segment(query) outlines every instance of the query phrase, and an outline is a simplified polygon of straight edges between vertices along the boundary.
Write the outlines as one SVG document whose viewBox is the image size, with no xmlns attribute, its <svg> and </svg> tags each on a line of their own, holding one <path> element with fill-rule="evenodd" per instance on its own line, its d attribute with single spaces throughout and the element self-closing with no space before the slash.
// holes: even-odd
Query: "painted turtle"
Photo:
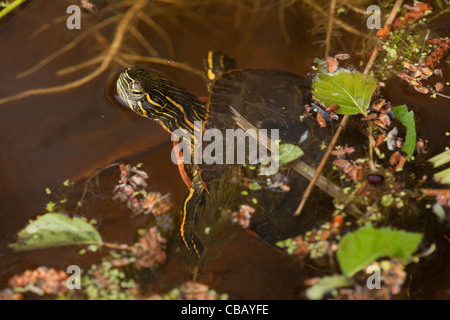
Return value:
<svg viewBox="0 0 450 320">
<path fill-rule="evenodd" d="M 291 73 L 265 69 L 233 69 L 233 60 L 220 52 L 210 52 L 205 61 L 209 95 L 206 103 L 201 102 L 198 98 L 181 87 L 153 72 L 134 66 L 124 70 L 120 73 L 116 82 L 117 98 L 136 113 L 154 120 L 161 124 L 171 134 L 177 129 L 185 129 L 193 143 L 195 135 L 202 135 L 205 130 L 216 129 L 225 137 L 228 129 L 238 129 L 230 108 L 231 107 L 258 129 L 277 130 L 280 142 L 298 145 L 306 152 L 302 160 L 318 162 L 323 153 L 319 145 L 331 137 L 329 129 L 321 128 L 313 117 L 303 117 L 305 110 L 304 106 L 309 100 L 311 85 L 311 80 Z M 306 179 L 297 174 L 291 174 L 289 167 L 284 167 L 268 176 L 261 176 L 244 164 L 247 172 L 251 172 L 245 179 L 258 187 L 251 188 L 252 205 L 261 209 L 268 225 L 276 229 L 281 225 L 288 229 L 294 229 L 296 224 L 292 222 L 292 214 L 295 210 L 307 183 Z M 222 177 L 230 164 L 208 164 L 204 162 L 197 164 L 180 163 L 180 170 L 189 189 L 181 207 L 182 216 L 180 230 L 182 240 L 192 254 L 200 255 L 201 246 L 191 232 L 189 225 L 193 220 L 210 185 Z M 199 120 L 203 125 L 199 127 L 193 124 Z M 247 162 L 250 154 L 245 155 Z M 229 145 L 222 150 L 229 150 Z"/>
</svg>

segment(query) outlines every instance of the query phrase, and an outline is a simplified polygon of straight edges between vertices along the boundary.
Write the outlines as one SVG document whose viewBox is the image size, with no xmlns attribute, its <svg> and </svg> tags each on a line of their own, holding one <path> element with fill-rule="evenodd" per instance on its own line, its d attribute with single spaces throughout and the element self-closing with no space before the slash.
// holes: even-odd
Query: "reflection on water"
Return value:
<svg viewBox="0 0 450 320">
<path fill-rule="evenodd" d="M 170 159 L 169 135 L 157 124 L 114 107 L 104 97 L 105 86 L 113 73 L 126 64 L 137 63 L 155 68 L 198 96 L 206 95 L 204 80 L 197 71 L 202 69 L 202 60 L 206 52 L 212 49 L 224 50 L 235 57 L 239 66 L 269 68 L 306 75 L 309 71 L 313 58 L 323 56 L 323 48 L 312 44 L 317 40 L 310 35 L 311 25 L 309 14 L 301 5 L 286 5 L 293 2 L 283 1 L 282 11 L 275 1 L 229 1 L 216 5 L 201 6 L 204 1 L 181 2 L 188 6 L 183 7 L 174 2 L 154 1 L 155 6 L 138 14 L 127 28 L 120 51 L 122 57 L 112 60 L 104 70 L 89 81 L 75 88 L 48 95 L 33 95 L 0 105 L 0 235 L 0 288 L 4 286 L 8 277 L 25 269 L 45 265 L 63 268 L 72 262 L 91 263 L 90 257 L 80 258 L 75 250 L 57 249 L 13 255 L 6 247 L 28 220 L 43 212 L 49 199 L 45 192 L 45 187 L 57 192 L 64 180 L 81 181 L 99 168 L 118 160 L 143 163 L 151 174 L 151 188 L 162 193 L 171 193 L 173 201 L 180 202 L 185 192 L 185 187 Z M 107 59 L 115 25 L 125 18 L 116 14 L 126 12 L 135 1 L 116 2 L 114 10 L 103 9 L 98 15 L 83 14 L 81 30 L 69 30 L 65 27 L 66 3 L 47 0 L 34 3 L 0 28 L 0 68 L 2 75 L 0 82 L 0 99 L 19 92 L 36 88 L 55 87 L 81 78 L 92 72 Z M 236 243 L 248 245 L 248 253 L 256 248 L 261 252 L 257 259 L 245 258 L 246 266 L 239 262 L 245 254 L 245 247 L 238 253 L 233 246 L 226 249 L 222 259 L 215 260 L 203 277 L 237 298 L 296 298 L 302 285 L 296 277 L 301 268 L 286 257 L 240 234 Z M 445 113 L 445 101 L 436 99 L 432 114 L 427 111 L 429 98 L 409 94 L 403 85 L 393 84 L 395 89 L 387 93 L 388 98 L 412 106 L 421 117 L 418 127 L 418 135 L 431 141 L 432 152 L 437 153 L 446 146 L 442 138 L 448 118 L 437 116 Z M 100 220 L 104 217 L 102 234 L 111 241 L 130 241 L 140 220 L 129 217 L 115 205 L 107 201 L 87 207 L 87 213 Z M 50 61 L 40 69 L 20 78 L 15 76 L 35 66 L 90 29 L 89 36 Z M 173 272 L 180 268 L 176 261 L 170 261 L 166 277 L 176 279 Z M 245 293 L 236 289 L 235 283 L 250 283 Z M 160 64 L 168 59 L 179 62 L 186 65 Z M 263 275 L 269 272 L 274 276 L 271 280 Z M 432 292 L 424 292 L 424 296 L 433 296 Z M 143 59 L 151 56 L 162 60 Z M 104 23 L 102 30 L 95 26 Z M 225 269 L 234 264 L 235 269 Z"/>
</svg>

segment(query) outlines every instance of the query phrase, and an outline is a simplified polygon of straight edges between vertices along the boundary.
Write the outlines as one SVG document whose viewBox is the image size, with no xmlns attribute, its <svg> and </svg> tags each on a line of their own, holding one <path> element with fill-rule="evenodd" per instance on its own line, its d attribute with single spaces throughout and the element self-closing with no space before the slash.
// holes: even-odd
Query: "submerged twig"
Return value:
<svg viewBox="0 0 450 320">
<path fill-rule="evenodd" d="M 422 192 L 424 196 L 438 196 L 446 193 L 450 194 L 450 189 L 421 189 Z"/>
<path fill-rule="evenodd" d="M 104 27 L 121 19 L 121 16 L 113 16 L 97 24 L 85 32 L 81 34 L 66 45 L 60 49 L 56 51 L 40 61 L 40 62 L 27 70 L 20 73 L 15 77 L 19 79 L 30 75 L 37 71 L 64 53 L 70 50 L 80 43 L 83 40 L 93 33 Z"/>
<path fill-rule="evenodd" d="M 241 115 L 232 107 L 230 107 L 233 114 L 233 118 L 238 126 L 249 133 L 252 137 L 264 146 L 268 150 L 272 152 L 272 143 L 271 139 L 257 129 L 257 128 Z M 351 195 L 346 195 L 341 188 L 326 178 L 326 177 L 319 173 L 316 183 L 317 186 L 334 199 L 345 197 L 347 198 L 343 201 L 350 204 L 350 208 L 349 211 L 356 213 L 360 213 L 359 209 L 350 202 L 353 200 Z M 316 170 L 301 160 L 296 160 L 293 164 L 289 165 L 298 173 L 310 181 L 314 177 Z M 260 132 L 253 136 L 253 132 Z"/>
<path fill-rule="evenodd" d="M 76 65 L 72 65 L 68 67 L 59 70 L 55 73 L 60 76 L 74 72 L 75 72 L 82 69 L 87 68 L 98 63 L 102 60 L 103 60 L 105 56 L 106 55 L 102 54 Z"/>
<path fill-rule="evenodd" d="M 280 27 L 281 32 L 286 44 L 290 46 L 292 43 L 288 32 L 286 28 L 285 21 L 285 9 L 287 6 L 283 0 L 278 9 L 278 19 Z"/>
<path fill-rule="evenodd" d="M 27 0 L 15 0 L 15 1 L 11 3 L 6 7 L 0 11 L 0 19 L 7 15 L 9 13 L 17 7 L 26 1 Z"/>
<path fill-rule="evenodd" d="M 349 115 L 344 115 L 344 116 L 338 128 L 323 157 L 319 165 L 313 178 L 304 193 L 301 201 L 294 215 L 299 215 L 301 212 L 311 192 L 319 177 L 321 172 L 325 165 L 342 131 L 345 127 L 349 119 Z M 388 18 L 385 24 L 386 26 L 391 24 L 394 20 L 398 10 L 402 4 L 404 0 L 397 0 L 394 5 Z M 376 58 L 378 54 L 378 50 L 374 49 L 370 58 L 364 70 L 363 74 L 367 75 L 370 71 Z"/>
<path fill-rule="evenodd" d="M 361 9 L 353 4 L 348 0 L 339 0 L 339 4 L 340 3 L 347 7 L 354 12 L 365 16 L 366 15 L 371 15 L 365 10 Z"/>
<path fill-rule="evenodd" d="M 137 15 L 140 19 L 157 33 L 166 43 L 168 47 L 169 55 L 169 56 L 173 56 L 174 52 L 174 48 L 173 43 L 168 33 L 161 27 L 152 19 L 147 15 L 140 11 Z"/>
<path fill-rule="evenodd" d="M 194 74 L 199 76 L 203 78 L 205 78 L 205 76 L 204 71 L 198 69 L 190 66 L 186 64 L 162 58 L 143 56 L 135 54 L 121 53 L 119 56 L 125 59 L 132 61 L 137 61 L 146 62 L 164 65 L 169 66 L 183 70 Z"/>
<path fill-rule="evenodd" d="M 167 44 L 169 48 L 169 52 L 173 54 L 173 45 L 169 35 L 155 22 L 143 13 L 145 8 L 149 3 L 145 0 L 137 1 L 122 1 L 110 7 L 116 9 L 120 7 L 128 6 L 125 13 L 116 12 L 114 16 L 108 18 L 95 25 L 72 40 L 63 47 L 46 57 L 30 68 L 16 75 L 16 79 L 28 76 L 36 72 L 53 61 L 78 45 L 84 40 L 92 36 L 102 45 L 107 47 L 95 57 L 81 63 L 64 68 L 56 72 L 57 76 L 69 74 L 90 67 L 94 68 L 91 72 L 71 82 L 50 87 L 29 89 L 10 96 L 0 98 L 0 105 L 12 101 L 18 100 L 32 96 L 56 93 L 76 88 L 87 83 L 101 74 L 114 62 L 122 66 L 129 65 L 129 61 L 124 60 L 143 61 L 165 65 L 187 71 L 204 78 L 204 72 L 184 64 L 166 59 L 154 57 L 159 55 L 149 42 L 133 24 L 136 21 L 135 16 L 153 29 Z M 142 56 L 125 52 L 127 48 L 124 48 L 123 42 L 127 34 L 131 34 L 153 57 Z M 110 42 L 99 31 L 112 24 L 116 24 L 115 32 Z M 161 10 L 152 10 L 152 15 L 169 10 L 173 10 L 173 8 L 162 8 Z M 190 6 L 194 3 L 190 1 Z"/>
<path fill-rule="evenodd" d="M 78 200 L 78 204 L 74 211 L 73 210 L 72 215 L 75 215 L 80 207 L 80 205 L 84 200 L 87 194 L 88 188 L 92 179 L 96 178 L 100 175 L 99 174 L 112 167 L 117 166 L 120 164 L 118 163 L 113 163 L 101 168 L 97 169 L 95 173 L 94 173 L 84 182 L 84 186 L 82 195 L 79 201 Z"/>
<path fill-rule="evenodd" d="M 231 111 L 233 114 L 233 118 L 238 126 L 249 133 L 252 137 L 260 143 L 268 150 L 272 153 L 272 142 L 270 138 L 261 132 L 252 124 L 240 114 L 232 107 L 230 107 Z M 321 174 L 316 185 L 332 197 L 335 198 L 342 194 L 342 190 L 336 185 L 327 179 Z M 315 172 L 314 168 L 302 161 L 298 160 L 293 167 L 297 172 L 309 180 L 313 177 Z M 256 135 L 251 134 L 254 132 L 260 132 Z"/>
<path fill-rule="evenodd" d="M 329 11 L 328 19 L 328 23 L 326 35 L 325 48 L 325 57 L 327 57 L 329 55 L 331 43 L 331 38 L 333 27 L 333 23 L 335 12 L 335 10 L 336 0 L 331 0 Z"/>
<path fill-rule="evenodd" d="M 367 33 L 362 32 L 352 27 L 345 22 L 335 17 L 334 20 L 334 24 L 337 26 L 350 33 L 360 37 L 373 40 L 377 38 L 372 36 Z M 303 1 L 313 9 L 323 16 L 327 18 L 328 14 L 324 9 L 323 11 L 322 7 L 312 0 L 305 0 Z"/>
<path fill-rule="evenodd" d="M 151 56 L 154 56 L 159 57 L 160 55 L 157 51 L 146 39 L 134 26 L 130 26 L 129 29 L 129 31 L 136 39 L 147 51 Z"/>
<path fill-rule="evenodd" d="M 438 92 L 435 92 L 435 94 L 444 98 L 449 99 L 450 99 L 450 96 L 445 95 Z"/>
<path fill-rule="evenodd" d="M 123 40 L 124 35 L 136 13 L 140 11 L 148 2 L 145 0 L 140 0 L 135 3 L 126 13 L 118 25 L 112 42 L 100 66 L 92 72 L 87 75 L 72 82 L 57 86 L 44 88 L 33 89 L 21 92 L 21 93 L 0 99 L 0 104 L 25 98 L 30 96 L 54 93 L 66 91 L 66 90 L 78 87 L 92 80 L 104 72 L 109 66 L 118 52 Z"/>
</svg>

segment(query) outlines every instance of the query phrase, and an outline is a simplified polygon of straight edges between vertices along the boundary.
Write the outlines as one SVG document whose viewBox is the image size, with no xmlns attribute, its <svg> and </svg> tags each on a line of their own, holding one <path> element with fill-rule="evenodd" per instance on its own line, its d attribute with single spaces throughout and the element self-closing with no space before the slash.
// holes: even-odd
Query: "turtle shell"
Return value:
<svg viewBox="0 0 450 320">
<path fill-rule="evenodd" d="M 269 134 L 271 129 L 278 129 L 280 142 L 300 146 L 306 154 L 300 159 L 316 167 L 324 152 L 321 147 L 322 143 L 332 139 L 330 126 L 321 129 L 313 116 L 303 117 L 305 110 L 304 105 L 310 100 L 311 80 L 291 73 L 262 69 L 241 69 L 230 71 L 225 73 L 215 80 L 211 89 L 208 103 L 209 111 L 205 129 L 219 129 L 225 138 L 227 129 L 238 129 L 230 107 L 234 108 L 237 112 L 258 129 L 267 129 Z M 245 170 L 245 179 L 258 184 L 261 188 L 254 192 L 250 192 L 252 205 L 258 207 L 258 212 L 263 212 L 263 220 L 268 218 L 270 227 L 284 231 L 278 232 L 269 232 L 276 235 L 272 240 L 286 236 L 292 228 L 298 229 L 292 222 L 292 214 L 299 204 L 301 196 L 309 181 L 302 177 L 287 166 L 280 168 L 279 172 L 269 177 L 259 175 L 256 169 L 250 170 L 255 166 L 243 166 Z M 198 165 L 198 169 L 207 189 L 212 183 L 221 179 L 230 165 L 226 164 L 218 164 L 210 165 L 203 163 Z M 281 184 L 289 186 L 282 191 L 276 186 Z M 227 151 L 224 137 L 223 145 L 224 159 Z M 252 221 L 258 221 L 257 217 L 253 216 Z M 246 152 L 246 161 L 248 161 L 248 152 Z"/>
</svg>

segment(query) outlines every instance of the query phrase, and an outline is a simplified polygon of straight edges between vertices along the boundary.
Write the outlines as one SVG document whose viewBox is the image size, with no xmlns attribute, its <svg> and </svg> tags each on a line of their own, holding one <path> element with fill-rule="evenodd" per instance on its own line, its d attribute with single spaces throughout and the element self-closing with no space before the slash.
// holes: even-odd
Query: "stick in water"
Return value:
<svg viewBox="0 0 450 320">
<path fill-rule="evenodd" d="M 349 115 L 344 115 L 344 116 L 334 136 L 323 157 L 319 165 L 313 178 L 304 193 L 301 201 L 294 215 L 299 215 L 301 212 L 313 188 L 316 183 L 323 168 L 342 131 L 345 127 L 349 119 Z M 402 4 L 404 0 L 397 0 L 384 26 L 391 25 L 394 20 L 398 10 Z M 363 74 L 367 75 L 372 67 L 378 53 L 378 50 L 374 49 L 370 58 L 363 73 Z"/>
</svg>

